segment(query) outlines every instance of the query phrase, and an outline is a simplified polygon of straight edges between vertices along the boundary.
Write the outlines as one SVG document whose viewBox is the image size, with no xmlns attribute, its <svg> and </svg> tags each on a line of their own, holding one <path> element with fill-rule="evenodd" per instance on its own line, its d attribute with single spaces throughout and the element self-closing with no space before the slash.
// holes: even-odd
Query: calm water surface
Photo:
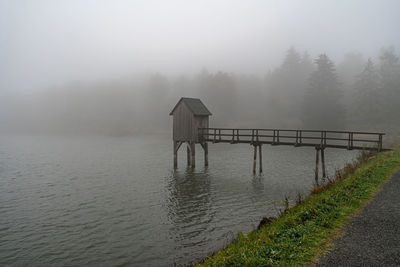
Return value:
<svg viewBox="0 0 400 267">
<path fill-rule="evenodd" d="M 193 171 L 185 167 L 186 150 L 181 148 L 179 158 L 179 170 L 172 170 L 172 142 L 168 136 L 157 136 L 123 138 L 89 137 L 2 137 L 0 139 L 0 266 L 161 266 L 182 265 L 195 262 L 228 243 L 240 231 L 247 232 L 256 228 L 262 216 L 275 216 L 283 198 L 289 195 L 293 200 L 298 193 L 307 194 L 312 186 L 315 160 L 315 149 L 274 146 L 263 146 L 264 175 L 252 175 L 252 147 L 244 144 L 209 144 L 209 168 L 204 168 L 201 147 L 197 148 L 197 168 Z M 354 159 L 357 152 L 351 151 L 327 149 L 326 155 L 328 175 L 332 175 L 335 169 Z"/>
</svg>

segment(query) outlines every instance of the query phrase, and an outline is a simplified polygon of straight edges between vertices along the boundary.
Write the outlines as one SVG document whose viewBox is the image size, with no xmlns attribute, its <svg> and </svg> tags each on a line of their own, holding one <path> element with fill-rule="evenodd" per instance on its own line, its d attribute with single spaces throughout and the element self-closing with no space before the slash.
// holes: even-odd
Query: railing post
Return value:
<svg viewBox="0 0 400 267">
<path fill-rule="evenodd" d="M 232 129 L 232 138 L 231 143 L 234 143 L 235 131 L 236 130 Z"/>
<path fill-rule="evenodd" d="M 275 138 L 276 134 L 276 130 L 273 130 L 273 144 L 275 144 L 276 136 Z"/>
<path fill-rule="evenodd" d="M 320 144 L 321 148 L 323 145 L 323 140 L 324 136 L 323 135 L 323 131 L 321 131 L 321 135 Z"/>
<path fill-rule="evenodd" d="M 252 129 L 252 133 L 251 144 L 254 144 L 254 129 Z"/>
<path fill-rule="evenodd" d="M 351 134 L 352 133 L 348 132 L 348 148 L 346 149 L 350 150 L 350 149 L 351 145 L 350 147 L 351 143 Z"/>
<path fill-rule="evenodd" d="M 219 129 L 219 141 L 221 141 L 221 129 Z"/>
<path fill-rule="evenodd" d="M 280 131 L 278 129 L 277 131 L 277 141 L 279 144 L 280 140 L 279 139 L 279 135 Z"/>
<path fill-rule="evenodd" d="M 302 132 L 301 129 L 299 135 L 301 136 L 299 137 L 300 141 L 300 146 L 302 143 Z"/>
<path fill-rule="evenodd" d="M 257 147 L 256 145 L 252 145 L 254 146 L 254 154 L 253 169 L 253 174 L 257 173 L 256 172 L 256 167 L 257 153 Z"/>
<path fill-rule="evenodd" d="M 262 146 L 261 144 L 257 145 L 259 146 L 259 172 L 261 173 L 263 172 L 262 159 Z"/>
<path fill-rule="evenodd" d="M 383 144 L 382 145 L 383 141 L 383 135 L 381 134 L 379 134 L 378 148 L 378 152 L 381 152 Z"/>
<path fill-rule="evenodd" d="M 213 143 L 217 142 L 216 141 L 216 130 L 214 127 L 214 134 Z"/>
<path fill-rule="evenodd" d="M 237 142 L 239 142 L 240 141 L 239 136 L 239 129 L 237 129 Z"/>
<path fill-rule="evenodd" d="M 259 141 L 259 137 L 258 128 L 256 131 L 256 138 L 258 144 Z"/>
<path fill-rule="evenodd" d="M 315 147 L 316 151 L 316 159 L 315 174 L 315 182 L 318 187 L 319 184 L 318 177 L 319 169 L 318 171 L 319 163 L 319 152 L 320 148 L 317 146 Z"/>
<path fill-rule="evenodd" d="M 326 174 L 325 161 L 324 153 L 324 149 L 322 146 L 321 151 L 321 156 L 322 170 L 322 174 L 323 178 L 326 178 Z"/>
<path fill-rule="evenodd" d="M 355 133 L 351 133 L 351 148 L 352 150 L 354 146 L 353 141 L 354 140 L 353 135 Z"/>
</svg>

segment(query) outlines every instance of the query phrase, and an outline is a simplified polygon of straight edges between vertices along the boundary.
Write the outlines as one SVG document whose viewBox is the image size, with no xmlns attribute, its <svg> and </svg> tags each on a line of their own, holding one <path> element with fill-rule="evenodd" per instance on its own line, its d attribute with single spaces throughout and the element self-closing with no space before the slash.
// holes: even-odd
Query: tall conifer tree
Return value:
<svg viewBox="0 0 400 267">
<path fill-rule="evenodd" d="M 309 82 L 309 87 L 305 94 L 303 110 L 303 122 L 305 128 L 326 129 L 340 129 L 344 128 L 345 120 L 345 111 L 343 103 L 341 101 L 342 95 L 337 78 L 333 62 L 330 60 L 326 54 L 321 54 L 315 61 L 318 69 L 310 75 Z"/>
</svg>

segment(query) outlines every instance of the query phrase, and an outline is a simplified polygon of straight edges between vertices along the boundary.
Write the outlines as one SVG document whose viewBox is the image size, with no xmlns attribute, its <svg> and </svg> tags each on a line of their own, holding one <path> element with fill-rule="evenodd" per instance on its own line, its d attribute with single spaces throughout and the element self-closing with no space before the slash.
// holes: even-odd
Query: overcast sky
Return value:
<svg viewBox="0 0 400 267">
<path fill-rule="evenodd" d="M 138 73 L 159 71 L 169 75 L 198 72 L 204 67 L 211 71 L 241 72 L 262 75 L 278 64 L 289 47 L 293 46 L 300 51 L 307 50 L 313 56 L 325 51 L 333 60 L 340 61 L 345 52 L 360 52 L 368 56 L 375 56 L 382 46 L 394 45 L 398 50 L 400 46 L 400 1 L 396 0 L 339 0 L 331 1 L 313 0 L 273 1 L 231 0 L 193 1 L 183 0 L 143 1 L 35 0 L 30 1 L 16 0 L 0 0 L 0 89 L 11 90 L 26 90 L 60 84 L 74 80 L 90 80 L 123 76 Z"/>
</svg>

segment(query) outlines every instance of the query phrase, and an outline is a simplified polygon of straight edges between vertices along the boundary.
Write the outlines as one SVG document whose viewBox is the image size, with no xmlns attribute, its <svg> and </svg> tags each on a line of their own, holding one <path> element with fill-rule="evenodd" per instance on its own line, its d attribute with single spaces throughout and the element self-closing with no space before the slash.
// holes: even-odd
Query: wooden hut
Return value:
<svg viewBox="0 0 400 267">
<path fill-rule="evenodd" d="M 195 166 L 195 144 L 198 143 L 203 147 L 205 158 L 205 165 L 208 166 L 208 147 L 207 143 L 202 141 L 199 137 L 198 128 L 209 128 L 209 117 L 211 113 L 199 98 L 181 98 L 170 113 L 173 117 L 173 132 L 174 154 L 174 167 L 177 168 L 177 153 L 180 147 L 183 143 L 187 143 L 187 158 L 188 165 Z"/>
</svg>

